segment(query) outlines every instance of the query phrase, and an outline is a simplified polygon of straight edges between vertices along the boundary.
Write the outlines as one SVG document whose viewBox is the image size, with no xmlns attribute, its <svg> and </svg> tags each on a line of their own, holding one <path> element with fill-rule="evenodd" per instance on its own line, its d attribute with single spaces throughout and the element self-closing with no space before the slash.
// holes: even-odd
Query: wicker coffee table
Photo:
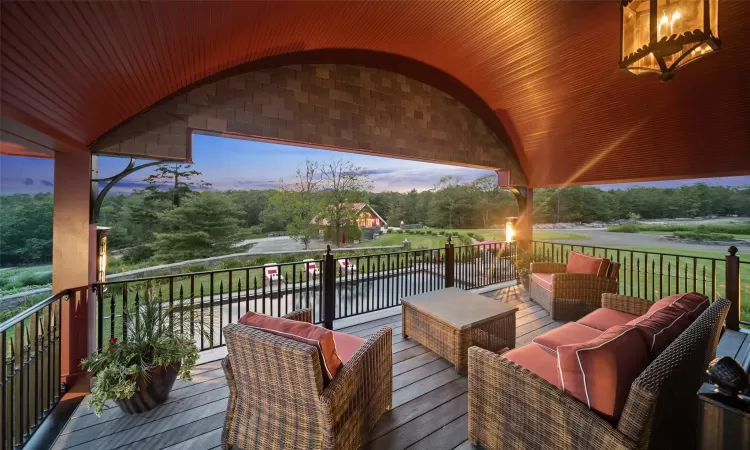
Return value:
<svg viewBox="0 0 750 450">
<path fill-rule="evenodd" d="M 402 299 L 402 333 L 404 338 L 411 337 L 452 363 L 458 373 L 465 374 L 467 370 L 469 346 L 478 346 L 491 351 L 515 347 L 515 315 L 517 308 L 500 301 L 494 300 L 455 288 L 447 288 L 439 290 Z"/>
</svg>

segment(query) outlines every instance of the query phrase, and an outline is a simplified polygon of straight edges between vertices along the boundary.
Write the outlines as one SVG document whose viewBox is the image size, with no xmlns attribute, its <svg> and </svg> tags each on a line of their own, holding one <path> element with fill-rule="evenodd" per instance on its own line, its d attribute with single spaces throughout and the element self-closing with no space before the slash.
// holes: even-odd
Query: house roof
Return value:
<svg viewBox="0 0 750 450">
<path fill-rule="evenodd" d="M 577 184 L 750 174 L 750 64 L 750 1 L 722 0 L 719 4 L 720 52 L 684 67 L 670 83 L 659 83 L 656 76 L 632 77 L 620 71 L 620 1 L 580 1 L 338 2 L 223 2 L 2 2 L 1 40 L 3 63 L 1 86 L 4 139 L 29 148 L 41 146 L 58 150 L 85 149 L 102 135 L 169 96 L 232 71 L 311 62 L 368 65 L 401 73 L 435 86 L 458 99 L 493 126 L 500 139 L 510 143 L 534 187 Z"/>
<path fill-rule="evenodd" d="M 384 225 L 387 225 L 387 222 L 371 207 L 367 204 L 362 202 L 357 202 L 359 203 L 354 203 L 348 204 L 354 212 L 356 214 L 363 210 L 363 209 L 367 208 L 374 214 L 382 221 Z M 321 226 L 325 226 L 328 224 L 328 220 L 325 218 L 318 220 L 318 215 L 312 219 L 312 223 L 317 224 Z"/>
</svg>

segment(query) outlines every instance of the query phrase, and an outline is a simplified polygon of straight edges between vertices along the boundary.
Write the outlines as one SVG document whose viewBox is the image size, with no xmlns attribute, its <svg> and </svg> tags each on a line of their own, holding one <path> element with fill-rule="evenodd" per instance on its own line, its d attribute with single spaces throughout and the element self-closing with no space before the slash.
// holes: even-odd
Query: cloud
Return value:
<svg viewBox="0 0 750 450">
<path fill-rule="evenodd" d="M 367 175 L 371 176 L 374 175 L 389 174 L 397 171 L 396 170 L 390 169 L 365 169 L 367 170 L 356 171 L 342 172 L 343 175 L 351 176 L 354 175 Z"/>
<path fill-rule="evenodd" d="M 23 180 L 23 184 L 27 186 L 30 186 L 34 184 L 34 180 L 31 178 L 26 178 Z"/>
<path fill-rule="evenodd" d="M 53 186 L 53 182 L 46 180 L 40 180 L 40 182 L 42 185 L 50 187 Z"/>
</svg>

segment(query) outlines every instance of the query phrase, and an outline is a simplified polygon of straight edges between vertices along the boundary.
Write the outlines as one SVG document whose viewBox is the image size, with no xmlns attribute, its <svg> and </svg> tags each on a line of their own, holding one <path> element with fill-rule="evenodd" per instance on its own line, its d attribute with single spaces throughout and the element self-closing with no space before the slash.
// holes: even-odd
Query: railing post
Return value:
<svg viewBox="0 0 750 450">
<path fill-rule="evenodd" d="M 731 246 L 728 250 L 729 254 L 725 258 L 725 267 L 726 277 L 725 281 L 726 287 L 726 297 L 730 302 L 730 307 L 726 322 L 727 328 L 731 330 L 739 330 L 740 312 L 740 258 L 736 255 L 738 250 L 735 246 Z"/>
<path fill-rule="evenodd" d="M 333 329 L 333 322 L 335 314 L 335 278 L 336 272 L 334 256 L 331 252 L 331 248 L 328 244 L 323 263 L 323 296 L 322 315 L 324 327 L 328 329 Z"/>
<path fill-rule="evenodd" d="M 455 280 L 454 275 L 455 275 L 454 252 L 454 243 L 453 245 L 450 235 L 445 245 L 445 288 L 453 287 Z"/>
</svg>

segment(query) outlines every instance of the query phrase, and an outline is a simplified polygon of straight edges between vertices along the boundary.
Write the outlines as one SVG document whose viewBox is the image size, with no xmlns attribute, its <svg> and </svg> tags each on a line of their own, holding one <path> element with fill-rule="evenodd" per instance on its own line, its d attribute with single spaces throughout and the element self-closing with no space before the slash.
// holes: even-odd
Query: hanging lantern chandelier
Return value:
<svg viewBox="0 0 750 450">
<path fill-rule="evenodd" d="M 622 16 L 621 27 L 621 68 L 637 75 L 648 73 L 659 73 L 663 82 L 672 78 L 676 69 L 713 52 L 719 49 L 721 43 L 718 38 L 718 0 L 622 0 L 621 7 Z"/>
</svg>

